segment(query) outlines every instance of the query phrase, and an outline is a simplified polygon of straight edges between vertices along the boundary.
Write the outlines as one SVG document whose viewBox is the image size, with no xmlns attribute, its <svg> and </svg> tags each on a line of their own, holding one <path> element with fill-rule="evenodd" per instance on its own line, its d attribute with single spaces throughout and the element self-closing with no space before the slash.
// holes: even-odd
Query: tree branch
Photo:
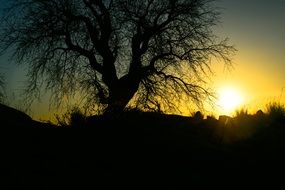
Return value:
<svg viewBox="0 0 285 190">
<path fill-rule="evenodd" d="M 73 44 L 70 34 L 67 29 L 65 36 L 65 40 L 66 44 L 70 50 L 74 51 L 88 58 L 92 68 L 96 70 L 97 71 L 102 74 L 103 73 L 103 69 L 102 67 L 97 61 L 93 53 L 83 48 L 78 45 Z"/>
</svg>

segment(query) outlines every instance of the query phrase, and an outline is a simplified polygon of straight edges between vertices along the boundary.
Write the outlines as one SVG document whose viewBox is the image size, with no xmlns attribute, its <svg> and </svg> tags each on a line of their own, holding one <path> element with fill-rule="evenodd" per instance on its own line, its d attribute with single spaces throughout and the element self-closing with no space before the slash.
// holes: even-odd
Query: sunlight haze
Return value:
<svg viewBox="0 0 285 190">
<path fill-rule="evenodd" d="M 236 89 L 232 87 L 225 87 L 220 89 L 219 88 L 218 93 L 219 95 L 217 105 L 221 111 L 221 113 L 229 115 L 235 110 L 239 108 L 243 103 L 243 97 L 240 92 Z"/>
</svg>

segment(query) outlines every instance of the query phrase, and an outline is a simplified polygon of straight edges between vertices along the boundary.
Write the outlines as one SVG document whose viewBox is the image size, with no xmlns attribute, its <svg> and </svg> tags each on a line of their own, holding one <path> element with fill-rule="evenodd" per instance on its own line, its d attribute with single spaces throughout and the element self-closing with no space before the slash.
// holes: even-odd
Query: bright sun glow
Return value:
<svg viewBox="0 0 285 190">
<path fill-rule="evenodd" d="M 222 110 L 224 112 L 227 114 L 229 114 L 240 107 L 243 101 L 243 99 L 241 95 L 236 89 L 227 87 L 228 88 L 223 88 L 219 90 L 219 94 L 218 105 Z"/>
</svg>

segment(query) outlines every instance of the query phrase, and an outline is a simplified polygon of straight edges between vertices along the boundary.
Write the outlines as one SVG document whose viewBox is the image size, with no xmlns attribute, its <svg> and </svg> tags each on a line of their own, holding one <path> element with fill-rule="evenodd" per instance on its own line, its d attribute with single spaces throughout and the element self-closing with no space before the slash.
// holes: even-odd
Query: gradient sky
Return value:
<svg viewBox="0 0 285 190">
<path fill-rule="evenodd" d="M 263 109 L 265 104 L 271 101 L 280 101 L 285 104 L 285 11 L 285 0 L 218 0 L 216 5 L 222 9 L 221 22 L 217 29 L 217 35 L 222 38 L 229 37 L 232 44 L 234 44 L 238 51 L 233 60 L 234 64 L 234 68 L 229 71 L 224 69 L 223 65 L 213 65 L 213 70 L 215 74 L 212 80 L 212 85 L 218 90 L 225 87 L 231 87 L 236 89 L 244 98 L 244 103 L 246 107 L 254 109 Z M 7 90 L 11 100 L 14 101 L 13 93 L 17 95 L 24 88 L 24 68 L 15 66 L 7 63 L 6 56 L 0 57 L 0 66 L 1 72 L 6 74 Z M 35 105 L 31 113 L 36 119 L 46 119 L 49 114 L 49 109 L 44 99 L 42 102 Z M 19 100 L 10 104 L 14 105 L 20 103 Z"/>
<path fill-rule="evenodd" d="M 263 109 L 265 104 L 271 101 L 280 101 L 285 104 L 285 92 L 282 92 L 285 85 L 285 12 L 285 0 L 221 0 L 217 3 L 222 9 L 222 16 L 221 25 L 218 30 L 221 36 L 228 36 L 238 51 L 234 59 L 234 69 L 228 72 L 223 72 L 223 67 L 215 67 L 216 75 L 213 80 L 216 87 L 220 88 L 224 86 L 232 86 L 238 89 L 244 96 L 245 102 L 245 106 L 254 109 Z"/>
</svg>

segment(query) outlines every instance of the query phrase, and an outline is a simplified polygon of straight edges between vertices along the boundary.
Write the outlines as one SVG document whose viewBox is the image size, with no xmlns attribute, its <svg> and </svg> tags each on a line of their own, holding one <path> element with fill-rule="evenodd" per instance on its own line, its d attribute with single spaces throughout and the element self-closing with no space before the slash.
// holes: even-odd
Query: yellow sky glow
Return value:
<svg viewBox="0 0 285 190">
<path fill-rule="evenodd" d="M 241 94 L 238 90 L 233 87 L 224 87 L 220 89 L 219 88 L 218 95 L 219 96 L 218 98 L 217 105 L 223 114 L 230 114 L 243 104 L 243 98 Z"/>
</svg>

